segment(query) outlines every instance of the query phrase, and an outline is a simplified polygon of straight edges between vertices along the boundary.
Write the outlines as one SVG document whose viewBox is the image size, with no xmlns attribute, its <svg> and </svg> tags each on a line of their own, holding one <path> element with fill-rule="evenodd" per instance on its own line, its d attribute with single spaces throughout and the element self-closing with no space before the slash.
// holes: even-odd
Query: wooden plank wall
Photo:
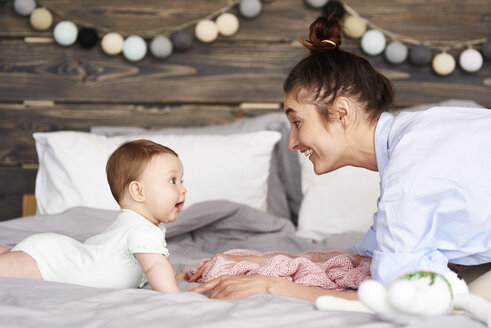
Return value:
<svg viewBox="0 0 491 328">
<path fill-rule="evenodd" d="M 282 103 L 282 82 L 289 70 L 305 53 L 296 40 L 306 37 L 309 25 L 322 12 L 307 7 L 303 0 L 277 0 L 263 3 L 262 13 L 255 19 L 243 19 L 234 7 L 231 11 L 240 18 L 240 31 L 234 37 L 222 37 L 208 45 L 195 40 L 187 52 L 173 54 L 169 59 L 159 60 L 149 55 L 139 63 L 130 63 L 121 56 L 112 57 L 105 55 L 99 46 L 89 50 L 77 46 L 62 47 L 51 41 L 52 31 L 36 32 L 29 26 L 28 19 L 14 14 L 12 0 L 0 0 L 0 220 L 21 216 L 22 194 L 33 193 L 37 159 L 32 133 L 41 131 L 72 130 L 87 131 L 92 125 L 130 125 L 158 128 L 169 126 L 197 126 L 229 122 L 240 117 L 257 115 L 272 109 L 266 106 L 251 110 L 243 109 L 242 103 Z M 491 36 L 491 2 L 487 0 L 469 0 L 464 3 L 454 0 L 406 0 L 382 1 L 346 0 L 347 4 L 363 16 L 382 28 L 420 40 L 469 40 Z M 80 26 L 87 24 L 99 26 L 99 32 L 116 31 L 126 34 L 144 34 L 156 29 L 172 27 L 205 15 L 225 5 L 227 0 L 141 0 L 137 2 L 126 0 L 41 0 L 37 2 L 56 11 L 55 22 L 66 19 L 74 21 Z M 488 61 L 477 74 L 468 74 L 458 69 L 449 77 L 436 76 L 429 67 L 416 67 L 406 63 L 396 66 L 388 65 L 382 56 L 368 58 L 374 65 L 393 79 L 397 93 L 396 106 L 401 107 L 450 99 L 469 99 L 491 108 L 491 65 Z M 345 39 L 345 48 L 361 54 L 358 40 Z M 46 42 L 27 42 L 27 38 L 48 38 Z"/>
</svg>

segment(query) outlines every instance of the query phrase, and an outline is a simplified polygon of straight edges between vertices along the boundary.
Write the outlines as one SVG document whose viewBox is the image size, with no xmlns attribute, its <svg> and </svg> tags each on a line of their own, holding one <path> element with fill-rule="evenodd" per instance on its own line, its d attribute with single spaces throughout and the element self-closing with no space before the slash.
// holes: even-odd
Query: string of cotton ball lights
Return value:
<svg viewBox="0 0 491 328">
<path fill-rule="evenodd" d="M 227 12 L 237 6 L 240 14 L 245 18 L 252 19 L 259 15 L 262 9 L 262 4 L 260 0 L 229 0 L 226 5 L 207 15 L 181 24 L 177 26 L 169 27 L 147 31 L 137 32 L 112 31 L 105 27 L 81 21 L 63 19 L 63 14 L 55 9 L 44 6 L 34 0 L 14 0 L 14 11 L 21 16 L 29 16 L 30 24 L 35 30 L 42 31 L 49 30 L 54 22 L 53 14 L 62 19 L 53 28 L 53 38 L 59 45 L 67 47 L 76 43 L 85 48 L 92 48 L 99 42 L 99 33 L 103 35 L 101 39 L 101 48 L 108 55 L 113 56 L 121 54 L 129 61 L 134 62 L 140 61 L 146 56 L 148 48 L 154 57 L 161 59 L 167 58 L 175 51 L 183 52 L 190 48 L 194 38 L 186 29 L 194 25 L 194 36 L 203 43 L 210 43 L 216 40 L 220 34 L 225 37 L 233 36 L 239 29 L 239 20 L 234 14 Z M 145 39 L 151 39 L 149 48 Z M 264 2 L 269 2 L 273 0 L 262 0 Z"/>
<path fill-rule="evenodd" d="M 386 30 L 359 15 L 355 10 L 345 3 L 333 0 L 305 0 L 308 5 L 313 8 L 322 8 L 326 16 L 332 14 L 343 21 L 345 35 L 354 39 L 360 39 L 360 46 L 366 55 L 373 56 L 383 54 L 388 62 L 395 65 L 401 64 L 407 60 L 417 66 L 423 66 L 431 64 L 434 72 L 441 76 L 449 75 L 457 68 L 456 60 L 448 51 L 465 48 L 460 54 L 458 60 L 459 65 L 466 73 L 476 73 L 483 67 L 484 59 L 491 60 L 491 40 L 483 38 L 461 41 L 440 41 L 434 40 L 422 41 Z M 481 52 L 475 48 L 481 47 Z M 435 56 L 432 50 L 436 50 Z"/>
</svg>

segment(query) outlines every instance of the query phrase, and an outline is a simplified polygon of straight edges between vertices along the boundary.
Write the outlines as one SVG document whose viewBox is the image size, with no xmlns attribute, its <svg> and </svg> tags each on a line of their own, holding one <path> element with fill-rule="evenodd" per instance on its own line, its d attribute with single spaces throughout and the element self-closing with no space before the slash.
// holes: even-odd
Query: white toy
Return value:
<svg viewBox="0 0 491 328">
<path fill-rule="evenodd" d="M 316 301 L 317 308 L 323 310 L 338 310 L 368 312 L 375 313 L 379 318 L 402 325 L 406 325 L 428 317 L 448 314 L 454 311 L 465 311 L 476 319 L 484 322 L 491 328 L 491 303 L 480 297 L 469 293 L 466 283 L 453 273 L 445 276 L 430 272 L 415 272 L 404 275 L 389 285 L 387 289 L 380 283 L 374 280 L 368 280 L 361 283 L 358 290 L 359 301 L 350 301 L 330 296 L 321 296 Z"/>
</svg>

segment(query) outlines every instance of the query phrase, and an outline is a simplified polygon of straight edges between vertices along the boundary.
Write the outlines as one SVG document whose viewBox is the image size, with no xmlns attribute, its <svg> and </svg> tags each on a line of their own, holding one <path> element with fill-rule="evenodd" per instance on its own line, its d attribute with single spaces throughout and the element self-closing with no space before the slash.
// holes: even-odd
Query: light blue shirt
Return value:
<svg viewBox="0 0 491 328">
<path fill-rule="evenodd" d="M 381 191 L 373 224 L 363 239 L 355 245 L 355 254 L 372 257 L 371 273 L 373 278 L 387 286 L 402 274 L 414 271 L 430 271 L 442 274 L 448 273 L 448 262 L 466 265 L 473 265 L 491 262 L 491 110 L 480 108 L 436 107 L 420 112 L 383 113 L 378 122 L 375 134 L 375 150 L 381 182 Z"/>
</svg>

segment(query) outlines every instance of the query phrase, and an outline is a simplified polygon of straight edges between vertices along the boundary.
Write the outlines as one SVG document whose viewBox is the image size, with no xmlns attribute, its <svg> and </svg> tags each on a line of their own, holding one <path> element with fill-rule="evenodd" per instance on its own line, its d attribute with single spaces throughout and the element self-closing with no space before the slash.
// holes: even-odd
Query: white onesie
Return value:
<svg viewBox="0 0 491 328">
<path fill-rule="evenodd" d="M 38 264 L 41 273 L 44 280 L 104 288 L 132 288 L 142 286 L 147 280 L 133 253 L 156 253 L 169 256 L 166 246 L 164 226 L 156 226 L 134 211 L 122 209 L 116 221 L 102 233 L 92 237 L 82 243 L 64 235 L 53 233 L 41 233 L 30 236 L 17 244 L 11 251 L 23 251 L 33 257 Z"/>
</svg>

